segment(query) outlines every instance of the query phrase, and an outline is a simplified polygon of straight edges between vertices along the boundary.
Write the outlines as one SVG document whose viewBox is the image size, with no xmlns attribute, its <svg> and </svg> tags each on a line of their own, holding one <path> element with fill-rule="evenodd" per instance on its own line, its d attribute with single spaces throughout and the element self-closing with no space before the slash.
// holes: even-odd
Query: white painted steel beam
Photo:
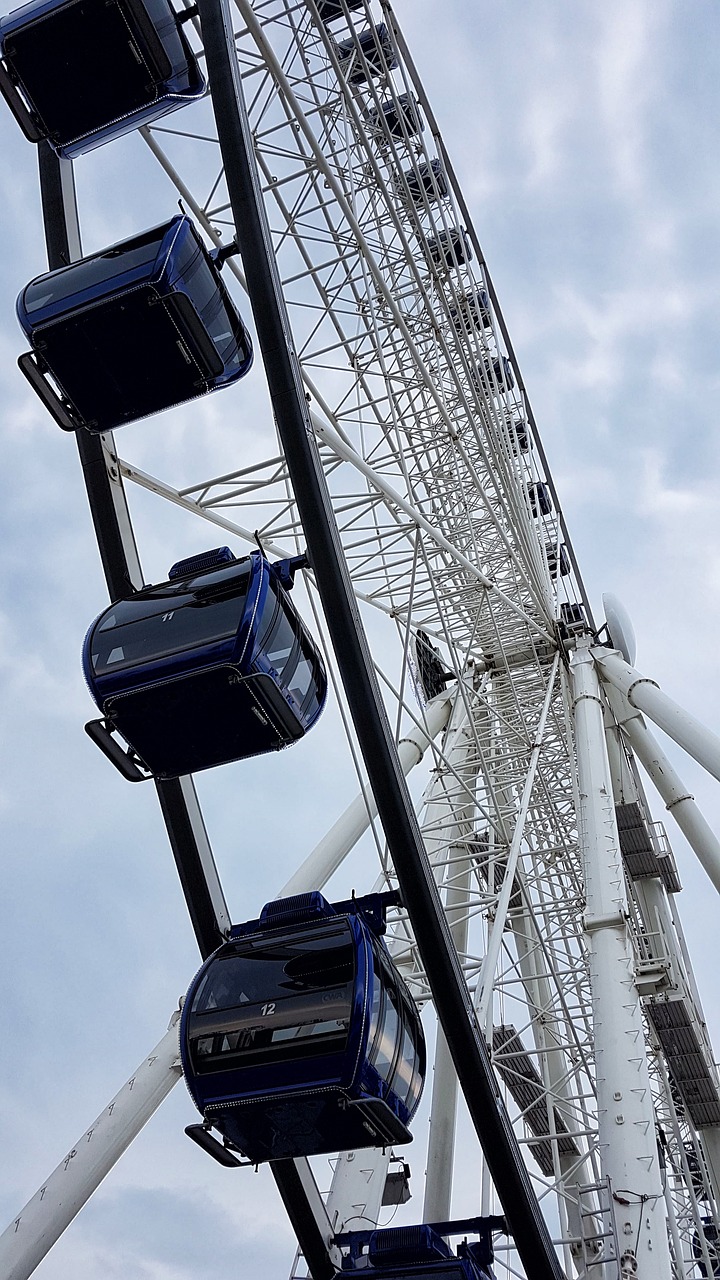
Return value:
<svg viewBox="0 0 720 1280">
<path fill-rule="evenodd" d="M 377 1225 L 380 1217 L 382 1202 L 391 1156 L 390 1148 L 371 1148 L 341 1152 L 338 1157 L 327 1202 L 326 1211 L 334 1233 L 339 1234 L 344 1231 L 373 1230 Z"/>
<path fill-rule="evenodd" d="M 85 1132 L 37 1192 L 0 1236 L 0 1276 L 5 1280 L 26 1280 L 79 1211 L 164 1099 L 181 1076 L 176 1012 L 165 1035 L 109 1104 Z"/>
<path fill-rule="evenodd" d="M 407 500 L 350 446 L 346 444 L 335 430 L 315 416 L 312 421 L 318 438 L 329 446 L 337 456 L 350 463 L 362 474 L 395 506 L 401 510 L 444 551 L 449 555 L 481 585 L 501 599 L 506 607 L 526 624 L 532 632 L 547 640 L 551 639 L 546 628 L 542 626 L 509 597 L 472 561 L 460 552 L 418 508 Z"/>
<path fill-rule="evenodd" d="M 501 947 L 517 867 L 540 754 L 543 747 L 545 728 L 551 704 L 559 663 L 559 654 L 556 654 L 547 683 L 547 689 L 531 752 L 519 808 L 508 855 L 503 883 L 498 899 L 492 928 L 475 993 L 474 1002 L 480 1024 L 486 1022 L 492 998 L 494 978 Z"/>
<path fill-rule="evenodd" d="M 367 829 L 377 813 L 377 807 L 368 786 L 351 803 L 280 891 L 277 897 L 285 897 L 322 888 Z M 419 763 L 431 741 L 442 731 L 449 719 L 455 691 L 450 690 L 434 698 L 426 707 L 426 731 L 414 726 L 398 743 L 398 754 L 402 770 L 405 777 Z"/>
<path fill-rule="evenodd" d="M 720 1204 L 720 1126 L 708 1126 L 699 1132 L 699 1140 L 705 1159 L 712 1188 L 714 1192 L 716 1205 Z"/>
<path fill-rule="evenodd" d="M 655 681 L 642 675 L 627 663 L 617 651 L 594 648 L 592 652 L 599 669 L 602 680 L 620 690 L 634 708 L 643 712 L 710 773 L 720 781 L 720 738 L 663 692 Z"/>
<path fill-rule="evenodd" d="M 716 889 L 720 892 L 720 842 L 702 814 L 693 797 L 645 722 L 643 716 L 634 710 L 618 691 L 608 688 L 610 704 L 635 754 L 655 786 L 666 807 L 678 825 Z"/>
<path fill-rule="evenodd" d="M 635 983 L 635 966 L 628 926 L 628 909 L 604 729 L 604 712 L 597 669 L 590 648 L 581 646 L 570 656 L 579 792 L 579 829 L 585 869 L 586 910 L 585 927 L 588 935 L 597 1074 L 600 1156 L 610 1185 L 612 1211 L 620 1256 L 620 1276 L 642 1280 L 670 1280 L 671 1266 L 640 1000 Z"/>
<path fill-rule="evenodd" d="M 472 832 L 475 815 L 474 799 L 479 765 L 475 742 L 463 699 L 458 697 L 446 737 L 446 767 L 434 776 L 425 796 L 426 806 L 423 833 L 429 857 L 436 867 L 436 878 L 440 879 L 447 866 L 445 906 L 453 942 L 459 957 L 467 952 L 469 922 L 468 909 L 472 862 L 461 854 Z M 459 1082 L 445 1036 L 438 1021 L 437 1028 L 422 1222 L 450 1220 Z"/>
</svg>

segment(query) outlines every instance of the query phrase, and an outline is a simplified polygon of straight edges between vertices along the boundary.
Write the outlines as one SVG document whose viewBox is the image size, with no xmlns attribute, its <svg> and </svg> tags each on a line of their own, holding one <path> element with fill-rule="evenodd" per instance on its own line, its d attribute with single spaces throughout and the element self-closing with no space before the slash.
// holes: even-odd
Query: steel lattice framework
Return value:
<svg viewBox="0 0 720 1280">
<path fill-rule="evenodd" d="M 475 230 L 431 110 L 390 4 L 357 4 L 336 23 L 324 25 L 313 2 L 236 0 L 236 46 L 277 260 L 316 432 L 357 598 L 393 621 L 400 644 L 384 682 L 398 727 L 420 720 L 412 639 L 418 627 L 438 642 L 460 684 L 462 765 L 453 757 L 453 737 L 435 748 L 435 776 L 425 796 L 424 833 L 454 925 L 463 963 L 541 1198 L 559 1192 L 551 1217 L 561 1235 L 577 1242 L 564 1253 L 568 1269 L 593 1261 L 607 1215 L 597 1133 L 589 972 L 584 933 L 584 875 L 579 851 L 571 701 L 560 619 L 561 605 L 589 608 L 516 360 Z M 248 539 L 258 529 L 266 547 L 279 550 L 302 545 L 302 534 L 281 455 L 178 489 L 120 460 L 122 475 Z M 213 123 L 196 108 L 169 125 L 143 130 L 145 140 L 189 207 L 217 244 L 233 230 Z M 677 1172 L 691 1139 L 677 1137 L 688 1120 L 657 1072 L 658 1108 Z M 700 1214 L 693 1188 L 675 1172 L 672 1187 L 687 1258 Z M 428 994 L 409 929 L 400 918 L 395 945 L 421 999 Z M 391 884 L 394 876 L 378 836 L 382 879 Z M 376 30 L 373 46 L 364 52 L 357 36 L 368 27 Z M 639 939 L 649 930 L 637 902 L 633 919 Z"/>
<path fill-rule="evenodd" d="M 540 1177 L 552 1183 L 563 1169 L 570 1185 L 596 1183 L 589 985 L 582 941 L 583 879 L 578 855 L 566 679 L 558 662 L 558 602 L 583 599 L 575 576 L 557 574 L 562 536 L 556 511 L 540 514 L 533 486 L 548 482 L 519 372 L 512 355 L 479 244 L 430 110 L 390 8 L 382 6 L 398 69 L 353 82 L 354 73 L 340 66 L 335 39 L 306 4 L 240 4 L 237 49 L 283 286 L 352 579 L 360 599 L 394 618 L 402 648 L 395 717 L 418 717 L 411 639 L 418 626 L 440 642 L 462 684 L 467 720 L 463 772 L 442 758 L 444 803 L 429 814 L 424 829 L 445 892 L 462 883 L 471 923 L 462 959 L 470 986 L 479 993 L 488 933 L 507 877 L 513 889 L 498 928 L 504 940 L 494 981 L 495 1009 L 484 1007 L 486 1022 L 515 1028 L 523 1047 L 496 1034 L 495 1053 L 511 1084 L 518 1052 L 533 1054 L 538 1079 L 554 1099 L 541 1122 L 534 1092 L 520 1139 L 540 1156 Z M 122 474 L 237 529 L 259 530 L 266 545 L 285 548 L 301 536 L 280 458 L 177 491 L 122 462 Z M 210 172 L 199 191 L 188 180 L 188 126 L 185 112 L 179 125 L 145 131 L 146 140 L 194 213 L 217 240 L 229 220 L 222 170 Z M 510 871 L 507 858 L 518 826 L 518 806 L 532 765 L 532 783 Z M 475 255 L 453 252 L 451 235 L 463 226 Z M 348 30 L 375 22 L 369 4 Z M 540 751 L 534 751 L 543 706 L 549 698 Z M 196 137 L 206 166 L 210 128 Z M 578 1138 L 537 1139 L 555 1131 L 576 1133 Z M 466 813 L 463 833 L 455 830 L 458 810 Z M 355 35 L 355 64 L 364 61 Z"/>
<path fill-rule="evenodd" d="M 315 0 L 235 0 L 237 54 L 281 280 L 316 433 L 354 589 L 364 613 L 383 629 L 378 662 L 398 742 L 426 722 L 414 647 L 418 629 L 434 640 L 455 680 L 449 729 L 433 747 L 433 770 L 423 798 L 423 832 L 462 964 L 532 1176 L 569 1276 L 590 1274 L 602 1239 L 606 1261 L 620 1257 L 611 1230 L 598 1130 L 585 881 L 578 831 L 578 789 L 568 656 L 574 624 L 593 621 L 516 360 L 467 206 L 393 10 L 386 0 L 338 5 L 338 21 L 323 25 Z M 108 437 L 104 452 L 123 477 L 251 543 L 257 533 L 268 553 L 293 554 L 304 543 L 285 460 L 269 439 L 266 458 L 178 488 L 117 455 Z M 646 1022 L 653 1094 L 666 1160 L 665 1192 L 676 1260 L 681 1252 L 689 1277 L 713 1189 L 699 1132 L 717 1121 L 698 1122 L 664 1046 L 663 1032 L 651 1015 Z M 628 870 L 626 887 L 642 997 L 652 1002 L 671 977 L 695 1026 L 702 1016 L 673 899 L 677 885 L 662 831 L 651 831 L 653 871 Z M 215 129 L 207 104 L 199 104 L 142 135 L 187 207 L 217 245 L 234 233 Z M 401 912 L 393 923 L 393 950 L 419 1000 L 430 994 L 408 922 Z M 615 770 L 647 819 L 635 769 L 619 733 Z M 375 835 L 379 859 L 361 890 L 395 881 L 380 830 Z M 498 1269 L 520 1275 L 512 1250 Z M 363 51 L 358 35 L 366 28 L 376 33 Z M 242 286 L 242 271 L 233 258 L 227 265 Z M 488 1184 L 482 1190 L 484 1208 L 494 1208 Z"/>
</svg>

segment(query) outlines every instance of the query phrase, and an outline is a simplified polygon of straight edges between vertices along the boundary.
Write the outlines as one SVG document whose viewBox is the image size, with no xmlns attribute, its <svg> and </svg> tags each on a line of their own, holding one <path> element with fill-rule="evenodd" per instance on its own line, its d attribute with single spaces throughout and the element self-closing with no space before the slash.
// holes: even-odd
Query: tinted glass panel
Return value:
<svg viewBox="0 0 720 1280">
<path fill-rule="evenodd" d="M 279 608 L 277 599 L 272 591 L 268 587 L 257 628 L 257 648 L 265 650 L 267 647 L 266 642 L 270 633 L 276 614 Z"/>
<path fill-rule="evenodd" d="M 311 720 L 317 714 L 320 704 L 320 698 L 314 685 L 303 709 L 303 714 L 306 720 Z"/>
<path fill-rule="evenodd" d="M 91 430 L 103 431 L 164 408 L 206 390 L 207 371 L 211 366 L 200 354 L 195 355 L 190 330 L 185 338 L 181 317 L 173 312 L 174 296 L 164 301 L 162 305 L 153 305 L 155 290 L 147 284 L 127 290 L 113 291 L 100 302 L 67 312 L 58 322 L 42 326 L 45 359 L 54 377 Z M 212 358 L 222 370 L 222 365 L 210 341 L 205 338 Z"/>
<path fill-rule="evenodd" d="M 187 280 L 191 267 L 200 254 L 200 246 L 195 234 L 186 224 L 186 229 L 179 238 L 174 251 L 174 260 L 177 271 Z"/>
<path fill-rule="evenodd" d="M 154 83 L 158 70 L 152 52 L 163 53 L 156 39 L 150 51 L 137 32 L 133 31 L 119 5 L 99 3 L 95 0 L 77 0 L 52 11 L 42 19 L 16 31 L 13 38 L 14 62 L 33 104 L 51 135 L 66 141 L 100 128 L 154 101 L 158 95 Z M 164 57 L 165 71 L 170 70 Z"/>
<path fill-rule="evenodd" d="M 406 1102 L 413 1080 L 416 1055 L 413 1040 L 406 1026 L 403 1031 L 400 1053 L 392 1083 L 392 1088 L 402 1102 Z"/>
<path fill-rule="evenodd" d="M 369 1056 L 372 1051 L 378 1031 L 378 1026 L 380 1018 L 382 1006 L 382 986 L 379 976 L 376 971 L 373 977 L 373 987 L 367 1043 Z M 374 964 L 376 964 L 375 955 L 373 955 Z"/>
<path fill-rule="evenodd" d="M 354 950 L 350 930 L 346 926 L 323 935 L 300 934 L 285 942 L 262 940 L 238 944 L 237 952 L 219 958 L 208 970 L 193 1002 L 193 1013 L 202 1013 L 289 998 L 299 993 L 322 991 L 352 982 L 355 970 Z"/>
<path fill-rule="evenodd" d="M 213 313 L 209 315 L 206 321 L 207 327 L 216 346 L 223 360 L 227 365 L 232 366 L 239 363 L 241 359 L 241 353 L 238 349 L 237 339 L 235 330 L 236 324 L 235 317 L 230 312 L 223 297 L 218 295 L 218 304 Z"/>
<path fill-rule="evenodd" d="M 422 1090 L 424 1078 L 421 1074 L 421 1062 L 419 1056 L 416 1055 L 411 1083 L 406 1100 L 406 1105 L 411 1115 L 416 1106 Z"/>
<path fill-rule="evenodd" d="M 494 1274 L 489 1271 L 480 1271 L 475 1268 L 471 1268 L 458 1259 L 441 1264 L 433 1260 L 432 1265 L 421 1269 L 417 1267 L 393 1268 L 391 1273 L 393 1277 L 428 1274 L 432 1275 L 432 1280 L 467 1280 L 469 1273 L 480 1280 L 487 1280 Z M 373 1275 L 372 1270 L 368 1274 Z"/>
<path fill-rule="evenodd" d="M 296 642 L 296 635 L 294 627 L 285 612 L 282 608 L 276 619 L 265 646 L 265 652 L 268 660 L 282 678 Z"/>
<path fill-rule="evenodd" d="M 302 656 L 298 662 L 289 685 L 289 691 L 301 706 L 308 692 L 314 673 L 314 664 L 310 658 Z"/>
<path fill-rule="evenodd" d="M 384 1006 L 376 1039 L 369 1056 L 371 1064 L 375 1067 L 382 1079 L 390 1081 L 392 1069 L 400 1028 L 400 1021 L 398 1013 L 398 998 L 392 987 L 386 986 L 384 994 Z"/>
<path fill-rule="evenodd" d="M 247 592 L 248 578 L 244 576 L 235 580 L 219 598 L 203 598 L 198 592 L 190 595 L 185 591 L 180 597 L 141 601 L 133 609 L 133 602 L 120 602 L 96 629 L 92 638 L 91 651 L 93 670 L 97 676 L 197 646 L 214 642 L 234 635 L 242 620 Z"/>
<path fill-rule="evenodd" d="M 183 268 L 183 279 L 189 295 L 224 362 L 231 365 L 240 361 L 240 354 L 237 350 L 236 319 L 229 308 L 227 296 L 216 272 L 202 253 L 198 253 L 191 265 Z M 189 244 L 183 255 L 189 253 Z"/>
<path fill-rule="evenodd" d="M 209 969 L 193 1001 L 189 1029 L 194 1062 L 199 1071 L 226 1070 L 236 1060 L 238 1066 L 249 1066 L 261 1060 L 275 1061 L 341 1051 L 346 1043 L 350 1023 L 355 967 L 355 950 L 349 927 L 345 921 L 321 934 L 300 933 L 285 941 L 262 940 L 239 944 L 235 953 L 219 958 Z"/>
<path fill-rule="evenodd" d="M 69 298 L 84 290 L 111 280 L 118 275 L 145 264 L 151 267 L 159 251 L 166 228 L 154 229 L 123 244 L 114 247 L 101 254 L 40 278 L 29 285 L 25 291 L 24 304 L 29 314 L 53 302 Z"/>
<path fill-rule="evenodd" d="M 197 251 L 189 268 L 184 271 L 184 281 L 193 302 L 199 313 L 203 315 L 209 303 L 214 302 L 217 297 L 218 289 L 217 279 L 202 254 Z M 191 243 L 189 239 L 188 249 Z"/>
</svg>

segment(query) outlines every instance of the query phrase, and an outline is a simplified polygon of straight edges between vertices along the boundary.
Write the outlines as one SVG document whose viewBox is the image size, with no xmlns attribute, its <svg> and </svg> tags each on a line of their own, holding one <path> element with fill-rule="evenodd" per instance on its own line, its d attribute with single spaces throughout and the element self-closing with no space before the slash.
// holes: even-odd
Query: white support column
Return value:
<svg viewBox="0 0 720 1280">
<path fill-rule="evenodd" d="M 382 1201 L 390 1160 L 390 1149 L 370 1148 L 362 1150 L 340 1152 L 334 1172 L 326 1207 L 334 1234 L 352 1230 L 371 1230 L 376 1227 L 380 1216 Z"/>
<path fill-rule="evenodd" d="M 669 1182 L 666 1177 L 664 1188 L 664 1196 L 670 1234 L 673 1244 L 674 1264 L 674 1271 L 673 1280 L 689 1280 L 683 1257 L 682 1248 Z"/>
<path fill-rule="evenodd" d="M 620 690 L 634 708 L 644 712 L 677 743 L 717 779 L 720 780 L 720 738 L 689 713 L 682 708 L 660 689 L 656 682 L 643 676 L 627 663 L 617 651 L 596 648 L 591 651 L 599 667 L 602 680 Z"/>
<path fill-rule="evenodd" d="M 322 888 L 367 829 L 378 812 L 369 787 L 357 796 L 276 896 L 284 897 Z M 405 776 L 419 763 L 430 743 L 447 724 L 453 703 L 454 691 L 450 690 L 434 698 L 426 708 L 426 729 L 415 727 L 398 743 L 398 756 Z"/>
<path fill-rule="evenodd" d="M 627 905 L 604 730 L 604 712 L 597 673 L 590 648 L 578 646 L 571 659 L 579 797 L 579 829 L 584 862 L 587 906 L 585 924 L 589 939 L 598 1098 L 600 1154 L 610 1184 L 612 1212 L 617 1236 L 622 1280 L 670 1280 L 671 1268 L 640 1001 L 635 981 L 633 952 L 627 926 Z"/>
<path fill-rule="evenodd" d="M 608 687 L 608 694 L 611 707 L 616 718 L 644 769 L 653 782 L 667 809 L 672 815 L 716 889 L 720 892 L 720 842 L 703 816 L 693 797 L 645 722 L 643 717 L 616 688 Z"/>
<path fill-rule="evenodd" d="M 467 841 L 473 831 L 475 816 L 475 797 L 479 764 L 475 736 L 468 722 L 464 701 L 458 697 L 445 739 L 447 769 L 436 774 L 426 792 L 423 831 L 426 847 L 439 883 L 445 873 L 445 904 L 454 945 L 460 957 L 467 951 L 470 863 L 467 857 Z M 437 1023 L 424 1200 L 422 1219 L 425 1223 L 450 1219 L 457 1112 L 458 1079 L 442 1028 Z M 486 715 L 485 707 L 480 707 L 478 715 Z M 473 692 L 468 687 L 468 706 Z"/>
<path fill-rule="evenodd" d="M 432 1084 L 431 1113 L 422 1222 L 448 1221 L 451 1216 L 452 1178 L 454 1162 L 457 1116 L 458 1083 L 453 1061 L 442 1029 L 438 1021 Z"/>
<path fill-rule="evenodd" d="M 31 1200 L 25 1206 L 0 1237 L 0 1276 L 5 1280 L 26 1280 L 86 1202 L 181 1077 L 176 1012 L 164 1037 L 95 1121 L 85 1132 Z"/>
</svg>

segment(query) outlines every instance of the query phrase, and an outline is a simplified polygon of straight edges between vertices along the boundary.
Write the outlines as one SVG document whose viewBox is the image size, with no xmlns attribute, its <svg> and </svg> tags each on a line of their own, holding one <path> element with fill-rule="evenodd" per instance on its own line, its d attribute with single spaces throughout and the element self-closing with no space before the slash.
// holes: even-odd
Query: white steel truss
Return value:
<svg viewBox="0 0 720 1280">
<path fill-rule="evenodd" d="M 607 1171 L 598 1122 L 585 869 L 580 848 L 578 786 L 567 653 L 591 619 L 517 364 L 477 238 L 439 131 L 389 2 L 354 4 L 328 29 L 314 0 L 235 0 L 237 53 L 279 268 L 318 442 L 356 595 L 388 635 L 377 656 L 399 743 L 427 723 L 415 645 L 418 630 L 429 636 L 454 684 L 452 719 L 444 741 L 432 746 L 433 775 L 425 795 L 423 832 L 447 906 L 459 955 L 528 1164 L 568 1275 L 623 1277 L 623 1248 L 607 1196 Z M 658 1010 L 682 1005 L 701 1057 L 712 1063 L 672 897 L 679 888 L 653 834 L 651 870 L 635 874 L 626 861 L 627 929 L 635 951 L 635 983 L 643 1005 L 652 1097 L 642 1104 L 661 1134 L 670 1253 L 677 1276 L 693 1277 L 697 1255 L 713 1274 L 703 1223 L 717 1211 L 716 1119 L 692 1106 Z M 108 461 L 128 480 L 250 543 L 258 536 L 268 554 L 293 554 L 304 542 L 285 463 L 268 431 L 266 457 L 178 487 L 169 477 L 152 476 L 108 447 Z M 216 244 L 235 234 L 209 105 L 200 103 L 163 125 L 142 131 L 146 143 L 187 206 Z M 392 949 L 420 1002 L 429 994 L 409 924 L 401 911 L 392 922 Z M 637 808 L 639 830 L 649 823 L 619 729 L 616 761 L 610 751 L 616 806 Z M 380 831 L 375 833 L 378 856 L 362 889 L 395 883 Z M 431 1204 L 448 1204 L 447 1168 L 435 1176 Z M 498 1258 L 497 1274 L 522 1275 L 512 1249 Z M 478 1211 L 497 1210 L 488 1177 L 478 1191 Z M 366 28 L 376 31 L 368 53 L 357 38 Z M 225 267 L 243 285 L 242 272 L 233 258 Z M 708 1065 L 708 1093 L 717 1092 L 716 1072 Z M 358 815 L 347 849 L 366 824 Z"/>
<path fill-rule="evenodd" d="M 414 637 L 420 628 L 438 645 L 447 668 L 458 678 L 468 740 L 461 769 L 451 749 L 435 749 L 435 776 L 443 779 L 444 805 L 429 799 L 424 830 L 445 893 L 466 901 L 461 960 L 483 1016 L 494 1059 L 542 1198 L 552 1191 L 557 1207 L 550 1213 L 570 1274 L 612 1255 L 601 1247 L 604 1169 L 598 1146 L 589 968 L 584 928 L 585 884 L 578 844 L 575 754 L 565 662 L 568 622 L 577 621 L 584 596 L 520 375 L 481 251 L 447 153 L 389 3 L 355 5 L 328 29 L 312 0 L 237 0 L 237 51 L 278 263 L 316 433 L 357 598 L 393 623 L 400 647 L 380 661 L 399 733 L 418 718 Z M 281 554 L 303 543 L 283 458 L 271 447 L 268 459 L 178 488 L 119 459 L 123 476 L 249 540 L 258 532 L 267 549 Z M 233 233 L 213 122 L 197 107 L 169 125 L 143 131 L 146 143 L 215 243 Z M 428 994 L 408 925 L 397 919 L 394 949 L 421 1000 Z M 384 21 L 386 45 L 377 33 L 367 61 L 357 36 Z M 383 882 L 394 883 L 381 835 L 376 836 Z M 232 259 L 228 265 L 242 285 L 242 272 Z M 457 812 L 465 814 L 463 836 L 457 831 Z M 685 1255 L 693 1256 L 685 1226 Z"/>
</svg>

